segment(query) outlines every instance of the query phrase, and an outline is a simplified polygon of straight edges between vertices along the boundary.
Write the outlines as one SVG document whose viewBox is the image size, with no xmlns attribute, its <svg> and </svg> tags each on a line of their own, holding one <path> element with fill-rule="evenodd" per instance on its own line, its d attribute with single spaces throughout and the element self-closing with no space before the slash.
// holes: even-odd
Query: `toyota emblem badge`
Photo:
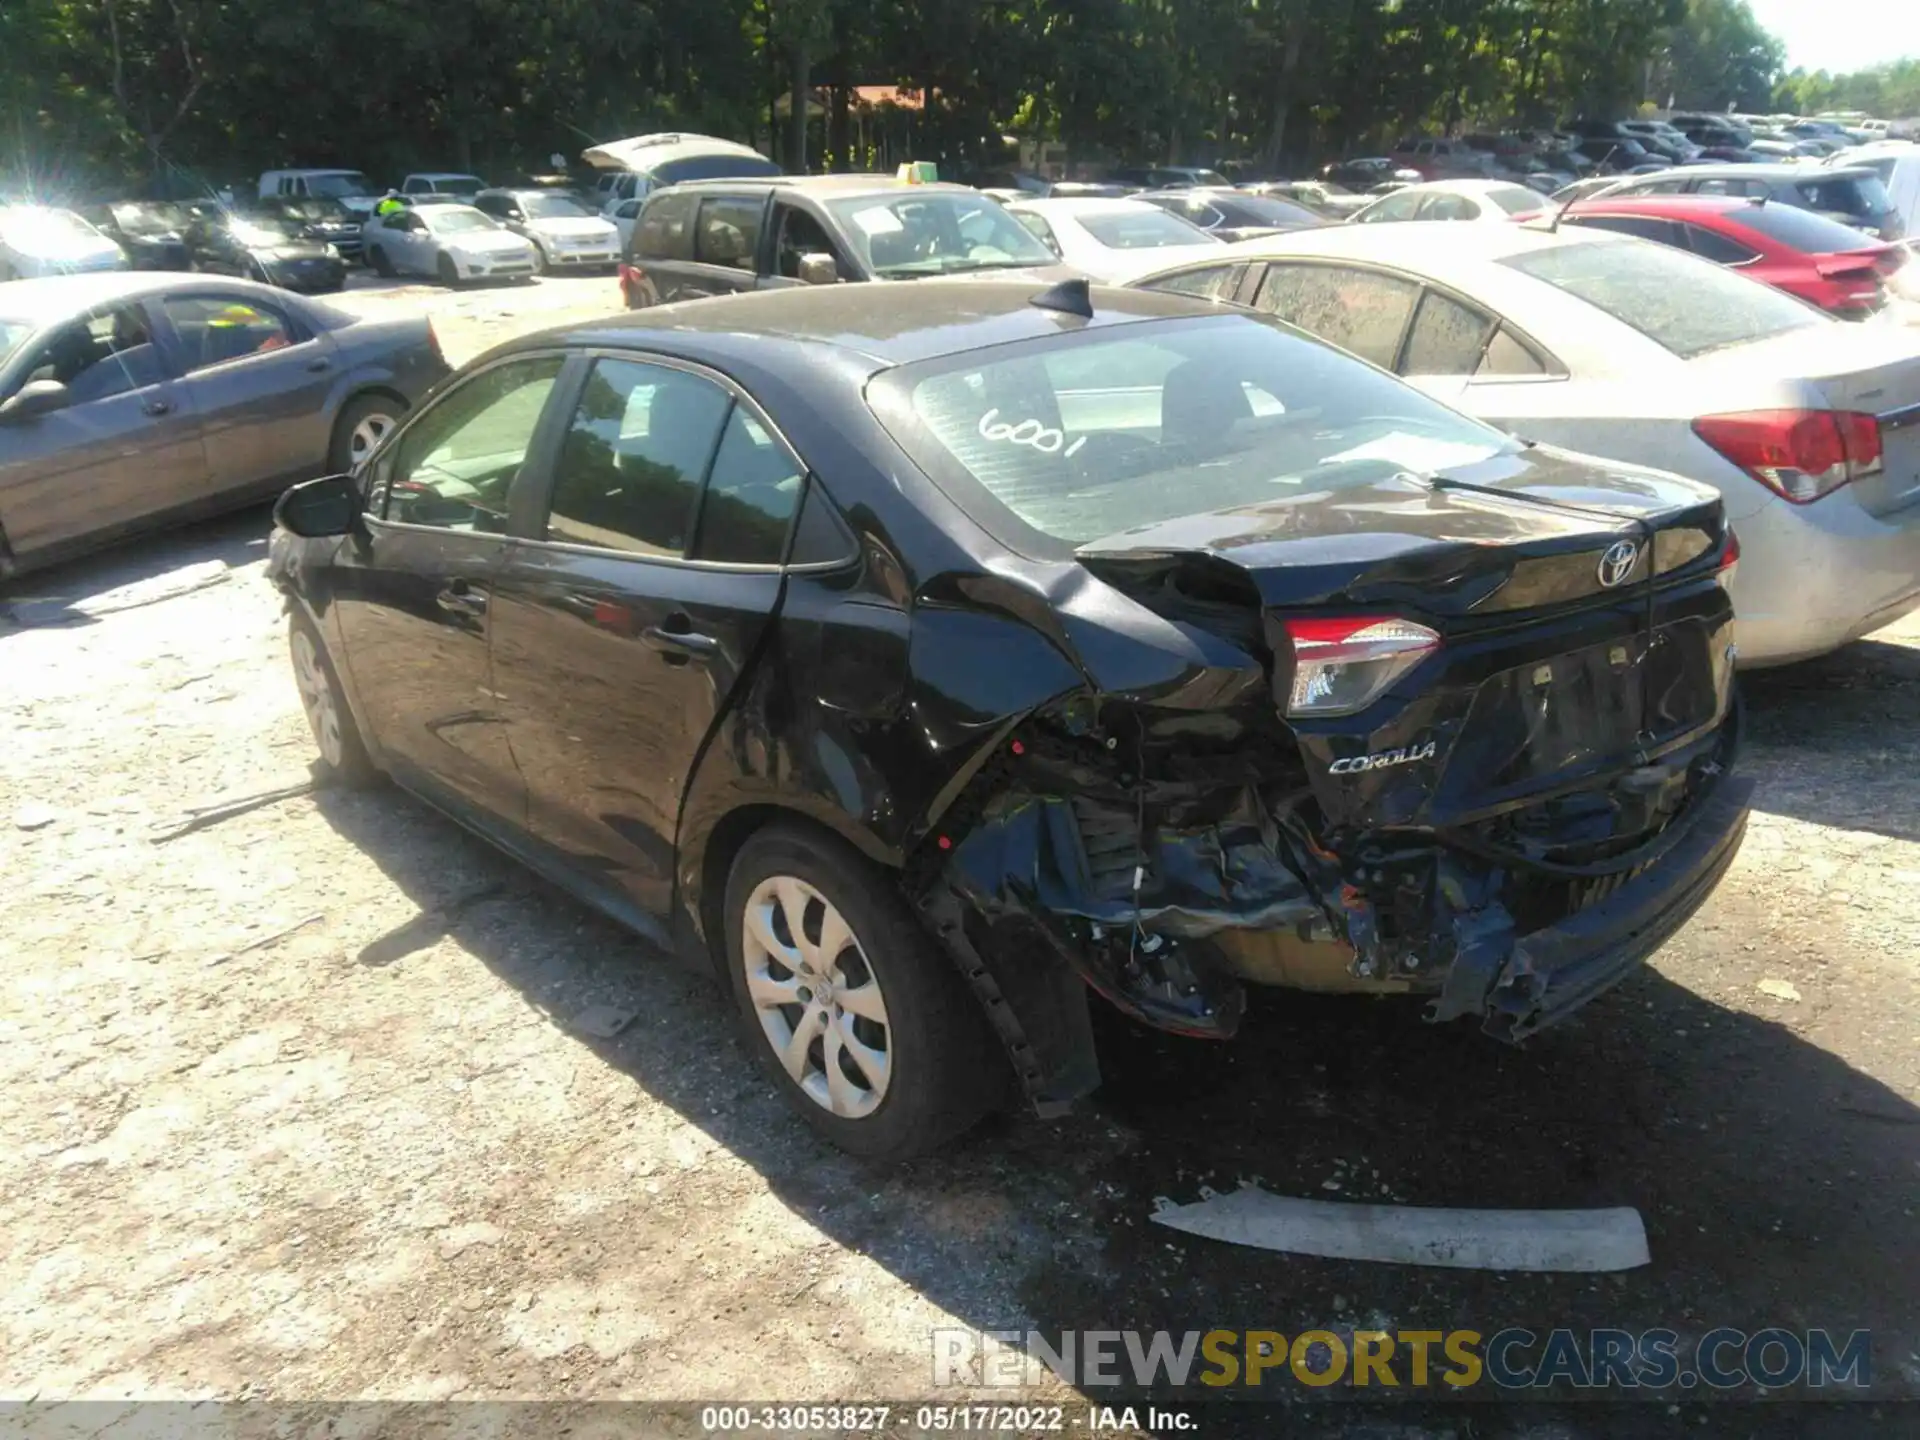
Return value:
<svg viewBox="0 0 1920 1440">
<path fill-rule="evenodd" d="M 1638 544 L 1629 540 L 1620 540 L 1608 547 L 1601 557 L 1598 568 L 1598 578 L 1602 586 L 1608 588 L 1617 587 L 1627 580 L 1635 568 L 1640 553 Z"/>
</svg>

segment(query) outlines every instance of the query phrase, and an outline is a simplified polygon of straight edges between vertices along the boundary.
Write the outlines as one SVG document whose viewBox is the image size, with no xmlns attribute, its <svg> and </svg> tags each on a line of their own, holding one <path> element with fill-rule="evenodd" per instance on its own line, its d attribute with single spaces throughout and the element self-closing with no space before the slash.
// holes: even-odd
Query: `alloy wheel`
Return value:
<svg viewBox="0 0 1920 1440">
<path fill-rule="evenodd" d="M 836 1116 L 857 1120 L 872 1114 L 884 1100 L 893 1071 L 893 1033 L 879 982 L 846 918 L 816 888 L 792 875 L 773 875 L 756 887 L 746 902 L 742 937 L 747 991 L 762 1032 L 789 1077 L 816 1105 Z"/>
<path fill-rule="evenodd" d="M 337 699 L 323 661 L 313 640 L 303 628 L 295 627 L 291 637 L 291 651 L 297 689 L 323 760 L 331 767 L 340 768 L 345 761 L 345 748 Z"/>
</svg>

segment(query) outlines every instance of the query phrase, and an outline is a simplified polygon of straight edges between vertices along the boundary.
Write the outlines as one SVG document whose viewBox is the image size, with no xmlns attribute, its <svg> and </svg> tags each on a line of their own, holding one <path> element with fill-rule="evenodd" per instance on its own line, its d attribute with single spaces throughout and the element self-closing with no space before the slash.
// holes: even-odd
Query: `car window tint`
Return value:
<svg viewBox="0 0 1920 1440">
<path fill-rule="evenodd" d="M 1484 376 L 1521 376 L 1544 375 L 1552 373 L 1547 365 L 1528 347 L 1516 339 L 1503 328 L 1497 332 L 1488 346 L 1485 357 L 1476 374 Z"/>
<path fill-rule="evenodd" d="M 553 356 L 510 362 L 486 370 L 436 401 L 406 429 L 379 484 L 385 492 L 370 498 L 370 507 L 394 522 L 484 533 L 504 533 L 509 491 L 526 458 L 546 402 L 563 365 L 563 357 Z"/>
<path fill-rule="evenodd" d="M 709 197 L 700 202 L 695 259 L 702 263 L 749 270 L 754 268 L 763 204 L 761 197 Z"/>
<path fill-rule="evenodd" d="M 264 354 L 298 342 L 285 316 L 257 302 L 218 296 L 168 297 L 162 305 L 178 339 L 184 368 L 190 372 L 257 354 Z"/>
<path fill-rule="evenodd" d="M 1045 219 L 1031 211 L 1011 211 L 1014 217 L 1027 231 L 1044 244 L 1057 256 L 1061 253 L 1060 247 L 1051 227 Z"/>
<path fill-rule="evenodd" d="M 1153 280 L 1144 288 L 1211 299 L 1219 299 L 1232 295 L 1237 289 L 1236 281 L 1243 266 L 1238 265 L 1216 265 L 1187 271 Z"/>
<path fill-rule="evenodd" d="M 1572 215 L 1567 217 L 1568 222 L 1588 228 L 1629 235 L 1663 244 L 1678 246 L 1681 242 L 1677 227 L 1670 221 L 1644 216 L 1586 215 Z"/>
<path fill-rule="evenodd" d="M 67 385 L 72 405 L 101 400 L 157 383 L 167 377 L 141 307 L 128 305 L 63 327 L 52 334 L 29 365 L 24 381 L 51 380 Z M 0 337 L 0 357 L 7 349 Z"/>
<path fill-rule="evenodd" d="M 685 553 L 694 516 L 694 502 L 731 402 L 729 395 L 710 380 L 670 367 L 620 360 L 598 360 L 593 367 L 562 444 L 545 535 L 550 540 L 675 559 Z"/>
<path fill-rule="evenodd" d="M 1694 225 L 1683 226 L 1688 246 L 1697 254 L 1722 265 L 1740 265 L 1756 259 L 1758 252 L 1718 232 Z"/>
<path fill-rule="evenodd" d="M 1877 239 L 1849 225 L 1823 215 L 1789 206 L 1770 204 L 1743 209 L 1735 217 L 1740 225 L 1765 235 L 1803 253 L 1820 254 L 1862 249 L 1877 244 Z"/>
<path fill-rule="evenodd" d="M 649 259 L 688 260 L 693 256 L 692 224 L 697 200 L 697 195 L 668 192 L 656 193 L 646 201 L 636 232 L 636 252 Z"/>
<path fill-rule="evenodd" d="M 1468 376 L 1479 366 L 1486 337 L 1493 324 L 1490 316 L 1430 290 L 1422 298 L 1408 341 L 1400 373 L 1410 376 Z"/>
<path fill-rule="evenodd" d="M 1497 262 L 1580 299 L 1637 330 L 1682 359 L 1727 346 L 1751 342 L 1796 329 L 1833 323 L 1795 298 L 1695 257 L 1663 246 L 1596 240 L 1514 255 Z"/>
<path fill-rule="evenodd" d="M 752 413 L 736 403 L 727 421 L 702 500 L 693 557 L 701 560 L 742 564 L 776 564 L 781 560 L 788 527 L 802 495 L 803 469 Z"/>
<path fill-rule="evenodd" d="M 813 215 L 797 207 L 782 204 L 776 206 L 777 242 L 776 265 L 778 274 L 790 278 L 799 278 L 801 260 L 809 253 L 822 253 L 836 258 L 836 269 L 840 269 L 837 248 L 823 226 Z"/>
<path fill-rule="evenodd" d="M 1391 367 L 1418 290 L 1411 282 L 1375 273 L 1321 265 L 1272 265 L 1263 280 L 1255 302 L 1258 307 L 1382 367 Z"/>
</svg>

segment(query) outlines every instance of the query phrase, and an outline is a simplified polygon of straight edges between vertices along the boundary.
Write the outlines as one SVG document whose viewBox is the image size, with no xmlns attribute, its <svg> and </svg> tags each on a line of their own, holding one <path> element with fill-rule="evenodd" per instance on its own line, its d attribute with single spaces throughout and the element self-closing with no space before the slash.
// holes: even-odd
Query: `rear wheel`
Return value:
<svg viewBox="0 0 1920 1440">
<path fill-rule="evenodd" d="M 376 273 L 383 278 L 392 278 L 396 272 L 382 247 L 374 246 L 367 251 L 367 261 Z"/>
<path fill-rule="evenodd" d="M 329 457 L 331 472 L 339 474 L 357 470 L 391 429 L 397 424 L 403 409 L 399 402 L 382 395 L 359 396 L 345 406 L 336 422 Z"/>
<path fill-rule="evenodd" d="M 957 969 L 936 947 L 901 899 L 891 876 L 837 840 L 811 830 L 776 824 L 753 835 L 735 860 L 726 894 L 728 970 L 751 1050 L 795 1110 L 818 1134 L 852 1154 L 890 1162 L 930 1151 L 966 1130 L 1007 1097 L 1011 1075 L 1003 1053 Z"/>
<path fill-rule="evenodd" d="M 376 782 L 379 778 L 339 686 L 337 676 L 314 628 L 304 615 L 296 614 L 290 625 L 290 653 L 297 689 L 320 755 L 321 779 L 350 788 L 362 788 Z"/>
</svg>

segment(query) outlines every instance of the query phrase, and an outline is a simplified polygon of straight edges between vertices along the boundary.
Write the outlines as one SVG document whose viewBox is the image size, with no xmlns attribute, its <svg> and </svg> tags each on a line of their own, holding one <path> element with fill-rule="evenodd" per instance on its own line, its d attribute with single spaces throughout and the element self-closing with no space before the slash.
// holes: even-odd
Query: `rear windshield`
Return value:
<svg viewBox="0 0 1920 1440">
<path fill-rule="evenodd" d="M 307 177 L 307 185 L 309 193 L 322 196 L 336 196 L 362 195 L 370 192 L 372 187 L 366 176 L 359 172 L 339 172 L 325 175 Z"/>
<path fill-rule="evenodd" d="M 882 378 L 875 390 L 876 410 L 917 462 L 968 511 L 1020 550 L 1071 546 L 1177 518 L 1238 507 L 1315 499 L 1342 487 L 1375 483 L 1402 470 L 1428 471 L 1471 463 L 1518 448 L 1516 442 L 1335 349 L 1263 316 L 1235 314 L 1061 334 L 1039 341 L 907 367 Z"/>
<path fill-rule="evenodd" d="M 1844 175 L 1811 182 L 1799 182 L 1796 188 L 1807 203 L 1815 209 L 1860 217 L 1864 219 L 1876 219 L 1893 208 L 1888 190 L 1878 175 Z"/>
<path fill-rule="evenodd" d="M 1267 196 L 1251 195 L 1226 198 L 1215 203 L 1233 225 L 1264 225 L 1308 228 L 1321 224 L 1321 217 L 1299 204 Z"/>
<path fill-rule="evenodd" d="M 1208 244 L 1212 237 L 1178 217 L 1150 206 L 1141 205 L 1137 212 L 1113 212 L 1089 214 L 1076 217 L 1083 228 L 1099 243 L 1109 248 L 1127 250 Z"/>
<path fill-rule="evenodd" d="M 1850 226 L 1816 213 L 1790 206 L 1769 204 L 1737 210 L 1729 217 L 1740 225 L 1766 235 L 1798 251 L 1817 254 L 1858 250 L 1877 243 L 1876 239 Z"/>
<path fill-rule="evenodd" d="M 1545 199 L 1539 192 L 1520 186 L 1492 187 L 1485 192 L 1483 198 L 1497 206 L 1508 215 L 1517 215 L 1541 209 Z"/>
<path fill-rule="evenodd" d="M 1568 293 L 1637 330 L 1682 359 L 1720 348 L 1755 341 L 1796 329 L 1826 323 L 1818 312 L 1769 286 L 1672 248 L 1619 241 L 1568 245 L 1506 257 L 1500 263 Z"/>
</svg>

